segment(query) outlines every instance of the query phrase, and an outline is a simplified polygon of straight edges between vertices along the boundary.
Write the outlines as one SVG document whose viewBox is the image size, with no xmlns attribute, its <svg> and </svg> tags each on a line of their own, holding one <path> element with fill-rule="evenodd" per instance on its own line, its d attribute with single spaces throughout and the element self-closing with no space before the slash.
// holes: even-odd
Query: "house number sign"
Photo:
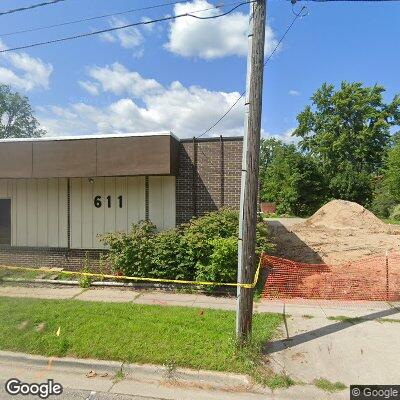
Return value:
<svg viewBox="0 0 400 400">
<path fill-rule="evenodd" d="M 103 200 L 102 196 L 98 195 L 94 197 L 94 199 L 93 203 L 96 208 L 101 208 L 103 205 Z M 113 199 L 110 195 L 106 197 L 105 205 L 106 204 L 108 208 L 111 208 L 113 203 Z M 117 199 L 118 207 L 121 208 L 123 207 L 123 196 L 121 195 L 117 197 Z"/>
</svg>

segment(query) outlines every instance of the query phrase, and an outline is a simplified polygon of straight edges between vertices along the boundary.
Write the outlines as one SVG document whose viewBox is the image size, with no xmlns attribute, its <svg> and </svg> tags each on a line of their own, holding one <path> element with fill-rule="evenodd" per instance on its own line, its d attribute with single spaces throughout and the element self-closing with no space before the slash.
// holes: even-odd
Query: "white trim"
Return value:
<svg viewBox="0 0 400 400">
<path fill-rule="evenodd" d="M 16 138 L 0 139 L 0 143 L 15 142 L 29 142 L 52 141 L 75 140 L 90 139 L 120 138 L 133 137 L 161 136 L 169 136 L 173 137 L 180 142 L 180 139 L 170 131 L 161 131 L 159 132 L 147 132 L 131 133 L 105 134 L 83 135 L 61 136 L 47 136 L 36 138 Z"/>
</svg>

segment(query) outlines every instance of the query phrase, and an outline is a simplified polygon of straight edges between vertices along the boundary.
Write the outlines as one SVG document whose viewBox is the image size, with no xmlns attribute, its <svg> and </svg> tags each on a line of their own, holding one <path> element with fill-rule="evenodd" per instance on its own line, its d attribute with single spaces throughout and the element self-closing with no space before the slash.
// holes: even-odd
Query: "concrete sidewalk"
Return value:
<svg viewBox="0 0 400 400">
<path fill-rule="evenodd" d="M 17 285 L 0 285 L 0 296 L 13 297 L 47 299 L 73 299 L 85 301 L 116 302 L 123 302 L 139 304 L 174 306 L 182 306 L 213 309 L 236 310 L 236 299 L 232 297 L 216 297 L 199 294 L 189 294 L 169 293 L 158 291 L 142 291 L 124 288 L 98 288 L 82 289 L 78 287 L 37 287 Z M 336 316 L 359 317 L 379 311 L 392 309 L 397 307 L 400 312 L 400 303 L 374 302 L 353 302 L 317 300 L 262 300 L 254 303 L 255 312 L 269 312 L 280 313 L 293 316 L 308 316 L 324 318 Z M 399 313 L 391 315 L 392 319 L 400 319 Z"/>
</svg>

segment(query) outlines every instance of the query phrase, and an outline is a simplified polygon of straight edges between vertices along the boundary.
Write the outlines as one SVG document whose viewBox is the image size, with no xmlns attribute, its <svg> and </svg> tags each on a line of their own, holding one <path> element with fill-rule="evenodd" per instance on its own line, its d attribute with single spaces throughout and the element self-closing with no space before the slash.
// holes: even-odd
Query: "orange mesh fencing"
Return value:
<svg viewBox="0 0 400 400">
<path fill-rule="evenodd" d="M 266 270 L 266 280 L 262 297 L 267 299 L 286 298 L 320 299 L 333 300 L 357 300 L 380 301 L 393 301 L 400 300 L 400 254 L 392 252 L 383 255 L 336 265 L 318 264 L 306 264 L 268 255 L 263 255 L 263 266 Z"/>
</svg>

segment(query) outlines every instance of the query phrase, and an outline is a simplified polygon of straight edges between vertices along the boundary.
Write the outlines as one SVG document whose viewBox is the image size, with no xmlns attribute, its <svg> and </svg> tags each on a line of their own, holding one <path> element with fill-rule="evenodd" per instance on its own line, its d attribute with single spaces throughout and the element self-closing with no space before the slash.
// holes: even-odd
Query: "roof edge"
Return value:
<svg viewBox="0 0 400 400">
<path fill-rule="evenodd" d="M 157 132 L 148 132 L 126 133 L 105 134 L 81 135 L 57 136 L 50 136 L 22 138 L 14 138 L 0 139 L 0 143 L 27 142 L 38 142 L 55 141 L 78 140 L 118 138 L 140 137 L 153 136 L 170 136 L 179 141 L 181 140 L 174 134 L 170 131 L 159 131 Z"/>
</svg>

